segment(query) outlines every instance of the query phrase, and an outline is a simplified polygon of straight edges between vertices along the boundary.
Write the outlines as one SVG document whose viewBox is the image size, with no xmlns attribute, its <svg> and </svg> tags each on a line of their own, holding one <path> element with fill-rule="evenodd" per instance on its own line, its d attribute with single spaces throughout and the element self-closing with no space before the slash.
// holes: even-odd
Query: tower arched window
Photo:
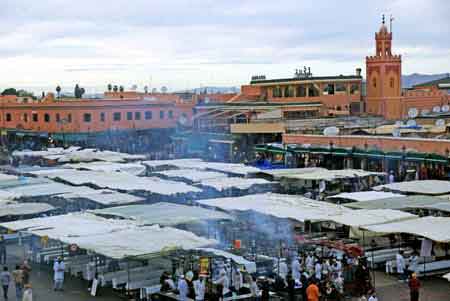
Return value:
<svg viewBox="0 0 450 301">
<path fill-rule="evenodd" d="M 377 81 L 375 77 L 372 81 L 372 84 L 375 89 L 377 86 Z"/>
<path fill-rule="evenodd" d="M 390 80 L 390 88 L 394 88 L 394 78 L 391 77 Z"/>
</svg>

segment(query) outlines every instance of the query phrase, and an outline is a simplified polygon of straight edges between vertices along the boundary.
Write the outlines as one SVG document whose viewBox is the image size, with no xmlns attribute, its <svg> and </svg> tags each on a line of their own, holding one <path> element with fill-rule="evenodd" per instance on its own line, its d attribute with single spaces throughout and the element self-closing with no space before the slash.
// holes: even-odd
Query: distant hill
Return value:
<svg viewBox="0 0 450 301">
<path fill-rule="evenodd" d="M 403 88 L 410 88 L 414 85 L 422 83 L 439 79 L 443 78 L 448 76 L 449 73 L 435 74 L 423 74 L 413 73 L 415 74 L 407 75 L 403 75 L 402 78 L 402 84 Z"/>
</svg>

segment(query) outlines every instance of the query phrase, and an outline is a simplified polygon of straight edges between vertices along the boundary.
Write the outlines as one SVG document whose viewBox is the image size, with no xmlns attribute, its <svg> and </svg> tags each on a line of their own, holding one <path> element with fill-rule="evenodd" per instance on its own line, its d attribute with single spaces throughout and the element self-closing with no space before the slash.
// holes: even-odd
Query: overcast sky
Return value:
<svg viewBox="0 0 450 301">
<path fill-rule="evenodd" d="M 76 81 L 87 87 L 96 87 L 99 91 L 110 82 L 128 87 L 132 85 L 158 87 L 165 85 L 174 90 L 210 85 L 237 86 L 248 82 L 252 74 L 265 74 L 268 78 L 292 76 L 295 68 L 305 65 L 310 66 L 314 75 L 353 74 L 356 67 L 364 68 L 365 56 L 374 53 L 374 32 L 379 28 L 382 14 L 393 15 L 394 52 L 403 55 L 403 73 L 437 73 L 450 72 L 450 0 L 348 0 L 344 1 L 290 0 L 79 0 L 2 0 L 0 6 L 0 89 L 8 86 L 37 87 L 72 86 Z"/>
</svg>

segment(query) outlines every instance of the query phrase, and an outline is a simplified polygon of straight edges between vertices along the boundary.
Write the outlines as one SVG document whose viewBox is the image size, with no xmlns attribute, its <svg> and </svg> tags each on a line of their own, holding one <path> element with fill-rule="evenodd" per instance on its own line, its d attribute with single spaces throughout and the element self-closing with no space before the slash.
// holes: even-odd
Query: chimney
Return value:
<svg viewBox="0 0 450 301">
<path fill-rule="evenodd" d="M 360 68 L 356 68 L 356 76 L 359 76 L 357 77 L 361 76 L 361 73 L 362 69 Z"/>
</svg>

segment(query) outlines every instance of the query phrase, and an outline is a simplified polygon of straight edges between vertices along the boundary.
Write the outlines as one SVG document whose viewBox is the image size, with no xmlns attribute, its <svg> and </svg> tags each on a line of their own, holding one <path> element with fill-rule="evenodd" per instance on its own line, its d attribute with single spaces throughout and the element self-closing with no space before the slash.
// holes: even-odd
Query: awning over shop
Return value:
<svg viewBox="0 0 450 301">
<path fill-rule="evenodd" d="M 378 233 L 404 233 L 418 236 L 426 238 L 432 240 L 436 242 L 441 242 L 446 243 L 450 242 L 450 217 L 437 217 L 429 216 L 425 217 L 405 220 L 391 223 L 367 226 L 362 226 L 367 230 Z"/>
</svg>

